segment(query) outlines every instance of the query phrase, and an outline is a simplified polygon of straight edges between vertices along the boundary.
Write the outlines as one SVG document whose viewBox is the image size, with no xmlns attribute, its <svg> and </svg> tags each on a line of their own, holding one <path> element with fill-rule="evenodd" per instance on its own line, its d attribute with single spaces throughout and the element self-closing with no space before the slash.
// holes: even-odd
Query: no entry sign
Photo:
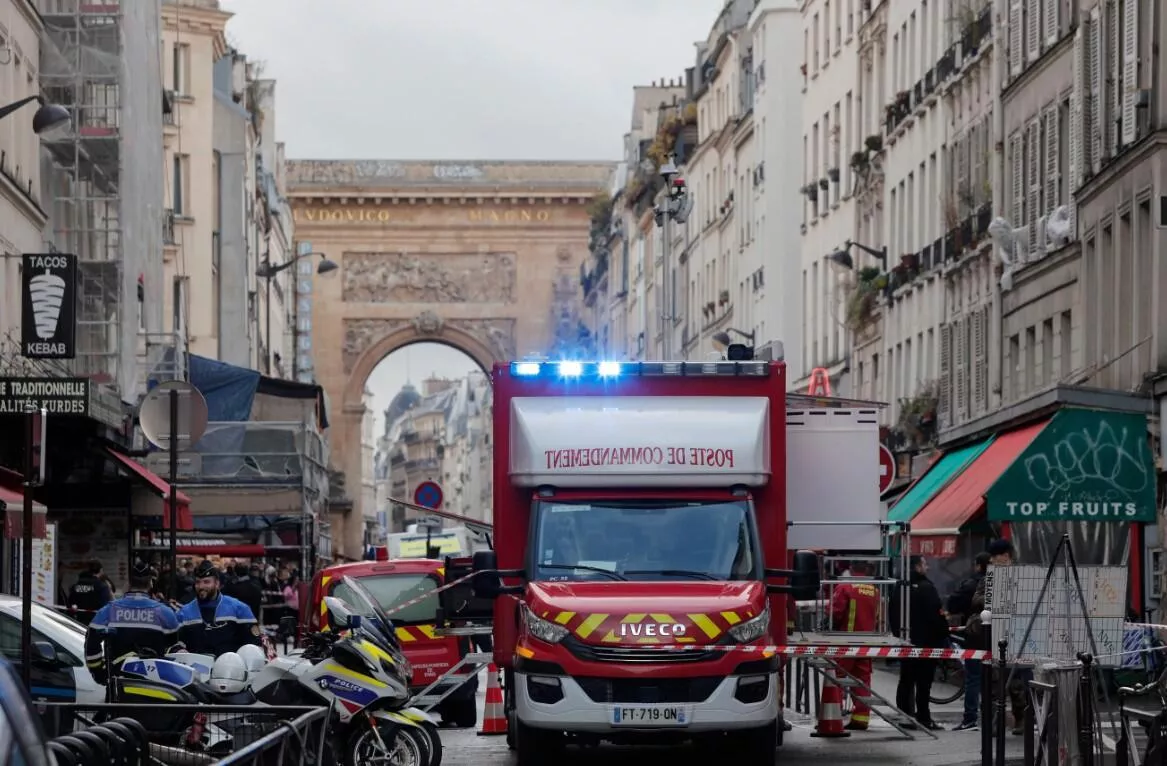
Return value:
<svg viewBox="0 0 1167 766">
<path fill-rule="evenodd" d="M 444 497 L 441 487 L 436 482 L 426 481 L 419 484 L 416 488 L 413 496 L 415 504 L 422 507 L 436 510 L 441 508 Z"/>
<path fill-rule="evenodd" d="M 879 491 L 881 495 L 889 489 L 895 478 L 896 472 L 896 466 L 894 456 L 887 446 L 880 444 L 879 461 L 880 470 L 879 477 Z"/>
</svg>

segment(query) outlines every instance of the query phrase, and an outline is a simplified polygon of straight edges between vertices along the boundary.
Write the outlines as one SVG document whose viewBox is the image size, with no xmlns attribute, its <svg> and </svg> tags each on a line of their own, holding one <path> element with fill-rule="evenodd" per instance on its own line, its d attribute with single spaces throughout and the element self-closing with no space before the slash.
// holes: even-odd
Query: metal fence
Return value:
<svg viewBox="0 0 1167 766">
<path fill-rule="evenodd" d="M 218 705 L 176 704 L 161 702 L 157 705 L 110 703 L 47 703 L 42 716 L 48 736 L 59 745 L 77 749 L 75 739 L 88 729 L 113 726 L 118 721 L 132 721 L 148 743 L 148 760 L 134 761 L 105 758 L 96 762 L 101 764 L 122 763 L 169 764 L 173 766 L 208 766 L 212 764 L 251 764 L 267 766 L 307 766 L 321 763 L 331 711 L 326 707 L 285 707 L 250 705 Z M 91 759 L 71 760 L 75 766 L 90 766 Z"/>
</svg>

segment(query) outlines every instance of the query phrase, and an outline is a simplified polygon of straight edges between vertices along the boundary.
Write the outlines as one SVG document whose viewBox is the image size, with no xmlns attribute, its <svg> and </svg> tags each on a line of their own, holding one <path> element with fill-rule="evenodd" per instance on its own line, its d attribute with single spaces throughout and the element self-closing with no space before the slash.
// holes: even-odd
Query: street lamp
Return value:
<svg viewBox="0 0 1167 766">
<path fill-rule="evenodd" d="M 878 259 L 885 270 L 887 265 L 887 246 L 877 249 L 868 246 L 848 240 L 844 243 L 843 247 L 829 255 L 827 259 L 840 271 L 849 272 L 855 268 L 855 264 L 849 250 L 854 247 Z"/>
<path fill-rule="evenodd" d="M 694 205 L 693 197 L 688 194 L 687 186 L 675 162 L 676 154 L 670 154 L 659 172 L 667 187 L 667 194 L 664 207 L 654 205 L 653 214 L 655 224 L 662 229 L 662 272 L 665 285 L 661 302 L 662 340 L 662 357 L 667 361 L 670 356 L 671 329 L 668 322 L 675 320 L 675 295 L 672 287 L 675 283 L 671 276 L 671 239 L 667 222 L 672 221 L 682 224 L 686 222 Z"/>
<path fill-rule="evenodd" d="M 0 108 L 0 119 L 7 117 L 29 103 L 37 102 L 40 106 L 33 116 L 33 129 L 36 134 L 50 133 L 55 130 L 67 126 L 71 120 L 71 115 L 65 107 L 55 104 L 46 102 L 41 95 L 33 95 L 19 100 Z"/>
<path fill-rule="evenodd" d="M 270 248 L 256 272 L 257 278 L 266 280 L 265 319 L 265 339 L 268 347 L 265 362 L 265 370 L 266 374 L 271 374 L 271 359 L 273 351 L 270 347 L 271 339 L 271 323 L 272 287 L 275 277 L 282 272 L 287 270 L 302 259 L 314 256 L 319 256 L 321 260 L 316 269 L 317 275 L 326 275 L 336 272 L 339 268 L 338 264 L 327 257 L 324 253 L 310 252 L 299 254 L 278 265 L 273 265 L 270 260 Z"/>
</svg>

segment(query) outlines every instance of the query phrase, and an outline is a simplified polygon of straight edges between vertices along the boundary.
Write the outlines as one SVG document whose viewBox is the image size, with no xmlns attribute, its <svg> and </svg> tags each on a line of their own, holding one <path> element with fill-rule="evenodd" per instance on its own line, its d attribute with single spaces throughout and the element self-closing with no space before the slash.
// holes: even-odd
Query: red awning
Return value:
<svg viewBox="0 0 1167 766">
<path fill-rule="evenodd" d="M 984 495 L 992 485 L 1033 440 L 1049 421 L 1044 420 L 1035 424 L 1000 435 L 971 463 L 913 517 L 910 529 L 911 536 L 957 535 L 962 527 L 974 518 L 985 506 Z"/>
<path fill-rule="evenodd" d="M 131 458 L 112 449 L 106 448 L 105 452 L 117 462 L 122 469 L 131 477 L 140 481 L 157 493 L 164 503 L 163 528 L 169 528 L 171 513 L 169 506 L 170 484 L 147 468 Z M 178 517 L 177 528 L 183 530 L 192 530 L 194 525 L 190 509 L 191 498 L 180 491 L 176 495 L 178 506 Z"/>
<path fill-rule="evenodd" d="M 8 539 L 20 539 L 23 535 L 23 511 L 24 495 L 22 491 L 10 489 L 0 486 L 0 502 L 4 507 L 4 536 Z M 47 509 L 43 504 L 33 501 L 33 537 L 43 539 L 46 535 L 46 517 Z"/>
<path fill-rule="evenodd" d="M 910 537 L 910 554 L 934 558 L 955 558 L 958 550 L 958 535 L 921 535 Z"/>
</svg>

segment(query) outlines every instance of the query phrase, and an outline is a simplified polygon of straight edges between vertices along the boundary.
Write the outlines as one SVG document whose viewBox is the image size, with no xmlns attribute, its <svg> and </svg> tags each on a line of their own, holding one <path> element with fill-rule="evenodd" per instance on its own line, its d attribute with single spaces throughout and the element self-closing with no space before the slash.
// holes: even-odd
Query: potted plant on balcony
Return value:
<svg viewBox="0 0 1167 766">
<path fill-rule="evenodd" d="M 722 307 L 726 305 L 730 302 L 730 294 L 728 290 L 723 290 L 719 292 L 718 305 Z"/>
<path fill-rule="evenodd" d="M 910 92 L 906 90 L 902 90 L 897 93 L 895 103 L 897 108 L 902 115 L 906 115 L 910 110 L 910 101 L 911 97 Z"/>
<path fill-rule="evenodd" d="M 883 147 L 883 142 L 882 137 L 877 134 L 866 136 L 864 143 L 866 149 L 870 152 L 879 152 Z"/>
<path fill-rule="evenodd" d="M 924 384 L 919 392 L 913 396 L 900 400 L 900 410 L 897 427 L 915 447 L 922 447 L 930 444 L 935 435 L 936 417 L 939 400 L 939 385 L 933 381 Z"/>
<path fill-rule="evenodd" d="M 851 155 L 850 164 L 851 168 L 860 173 L 865 171 L 869 167 L 870 161 L 867 151 L 856 151 Z"/>
<path fill-rule="evenodd" d="M 820 178 L 818 183 L 820 188 L 825 191 L 830 189 L 830 182 L 827 177 L 822 177 L 824 178 Z"/>
<path fill-rule="evenodd" d="M 846 305 L 845 324 L 852 333 L 860 334 L 870 326 L 874 320 L 880 293 L 887 287 L 887 276 L 881 273 L 878 267 L 867 267 L 860 270 L 855 284 L 848 295 Z"/>
<path fill-rule="evenodd" d="M 804 78 L 807 74 L 807 65 L 808 64 L 804 63 L 800 65 L 800 71 Z"/>
<path fill-rule="evenodd" d="M 813 203 L 817 201 L 818 189 L 815 184 L 806 184 L 800 189 L 801 193 L 805 195 L 809 201 Z"/>
<path fill-rule="evenodd" d="M 827 178 L 831 181 L 829 182 L 838 183 L 840 179 L 840 169 L 836 167 L 834 168 L 829 168 L 827 171 Z"/>
<path fill-rule="evenodd" d="M 918 254 L 914 253 L 902 254 L 900 264 L 907 272 L 913 272 L 918 269 L 919 261 Z"/>
</svg>

